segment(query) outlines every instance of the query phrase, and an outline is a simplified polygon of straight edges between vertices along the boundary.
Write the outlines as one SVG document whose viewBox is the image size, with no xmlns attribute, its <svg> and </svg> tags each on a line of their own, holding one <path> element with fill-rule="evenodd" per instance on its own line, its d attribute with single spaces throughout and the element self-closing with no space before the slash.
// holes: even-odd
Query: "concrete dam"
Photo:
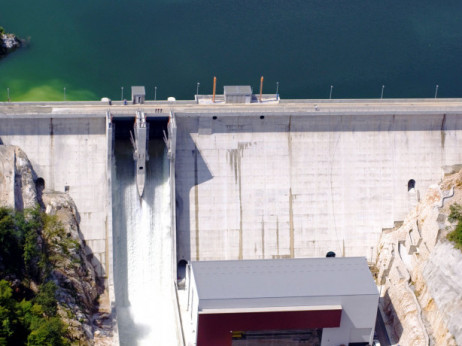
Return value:
<svg viewBox="0 0 462 346">
<path fill-rule="evenodd" d="M 26 152 L 38 176 L 44 180 L 46 189 L 68 192 L 76 203 L 81 219 L 80 226 L 88 247 L 94 255 L 94 264 L 106 282 L 112 305 L 117 311 L 120 344 L 147 343 L 162 334 L 162 344 L 181 344 L 181 331 L 174 286 L 177 275 L 177 264 L 183 260 L 190 261 L 323 257 L 331 250 L 339 257 L 362 256 L 371 262 L 376 258 L 376 248 L 383 229 L 393 228 L 419 200 L 421 194 L 453 167 L 462 163 L 462 99 L 412 100 L 283 100 L 276 103 L 232 104 L 202 104 L 191 101 L 153 102 L 131 105 L 114 102 L 110 105 L 99 102 L 49 103 L 0 103 L 0 142 L 19 146 Z M 136 186 L 134 164 L 129 134 L 137 111 L 143 111 L 150 128 L 144 194 L 140 199 Z"/>
</svg>

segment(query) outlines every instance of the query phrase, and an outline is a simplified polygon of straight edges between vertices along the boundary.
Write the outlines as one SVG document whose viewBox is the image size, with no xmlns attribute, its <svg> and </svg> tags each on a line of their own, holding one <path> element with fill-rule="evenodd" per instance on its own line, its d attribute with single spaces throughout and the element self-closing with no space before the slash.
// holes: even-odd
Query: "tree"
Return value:
<svg viewBox="0 0 462 346">
<path fill-rule="evenodd" d="M 0 344 L 8 344 L 14 333 L 17 322 L 15 312 L 15 302 L 13 298 L 12 288 L 10 286 L 9 282 L 5 280 L 1 280 L 0 283 Z"/>
<path fill-rule="evenodd" d="M 44 314 L 49 317 L 52 317 L 56 316 L 57 310 L 57 303 L 55 295 L 57 288 L 56 284 L 52 281 L 47 282 L 47 283 L 40 285 L 38 295 L 34 298 L 34 302 L 42 306 Z"/>
<path fill-rule="evenodd" d="M 46 345 L 53 346 L 59 346 L 70 345 L 70 342 L 64 337 L 65 333 L 65 326 L 63 322 L 57 317 L 53 317 L 51 318 L 43 319 L 36 329 L 32 330 L 27 340 L 27 346 L 42 346 Z"/>
<path fill-rule="evenodd" d="M 22 265 L 23 261 L 22 256 L 22 250 L 20 244 L 20 235 L 16 227 L 14 214 L 11 210 L 4 208 L 0 208 L 0 265 L 3 265 L 2 270 L 9 274 L 21 274 Z"/>
</svg>

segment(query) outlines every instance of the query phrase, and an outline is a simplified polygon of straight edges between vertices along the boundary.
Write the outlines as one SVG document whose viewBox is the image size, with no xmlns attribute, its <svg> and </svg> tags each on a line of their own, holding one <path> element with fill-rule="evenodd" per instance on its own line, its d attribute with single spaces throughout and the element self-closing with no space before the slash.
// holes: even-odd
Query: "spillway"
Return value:
<svg viewBox="0 0 462 346">
<path fill-rule="evenodd" d="M 171 257 L 172 241 L 170 229 L 170 206 L 169 165 L 164 142 L 158 138 L 150 140 L 149 149 L 151 160 L 147 162 L 146 183 L 143 198 L 139 197 L 136 185 L 131 144 L 128 139 L 116 139 L 114 149 L 113 179 L 112 190 L 113 197 L 114 283 L 119 340 L 121 345 L 178 345 L 177 324 L 175 306 Z"/>
</svg>

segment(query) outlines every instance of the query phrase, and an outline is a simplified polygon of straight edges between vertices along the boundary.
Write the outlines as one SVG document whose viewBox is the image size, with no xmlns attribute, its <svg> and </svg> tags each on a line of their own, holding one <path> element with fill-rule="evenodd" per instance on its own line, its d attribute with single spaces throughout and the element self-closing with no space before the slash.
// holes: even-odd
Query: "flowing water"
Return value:
<svg viewBox="0 0 462 346">
<path fill-rule="evenodd" d="M 193 99 L 199 81 L 199 93 L 211 93 L 213 75 L 218 77 L 217 92 L 223 93 L 222 85 L 251 85 L 258 92 L 260 76 L 265 76 L 264 93 L 275 93 L 277 80 L 282 98 L 327 98 L 333 84 L 332 98 L 379 98 L 384 84 L 384 97 L 433 97 L 438 83 L 438 97 L 462 97 L 462 1 L 454 0 L 387 1 L 349 0 L 212 0 L 45 0 L 4 0 L 0 7 L 0 25 L 24 38 L 30 38 L 29 46 L 0 61 L 0 101 L 7 100 L 7 87 L 13 101 L 63 100 L 66 87 L 66 100 L 95 100 L 106 96 L 118 101 L 123 96 L 130 99 L 130 85 L 145 85 L 148 99 L 153 100 L 157 85 L 157 100 L 173 96 L 179 99 Z"/>
<path fill-rule="evenodd" d="M 135 181 L 134 163 L 130 141 L 117 139 L 115 143 L 115 160 L 113 184 L 113 225 L 114 247 L 114 280 L 119 337 L 121 345 L 178 345 L 176 324 L 175 305 L 172 288 L 173 282 L 171 255 L 172 243 L 170 231 L 170 211 L 169 164 L 163 140 L 153 139 L 149 142 L 150 161 L 147 166 L 147 176 L 143 200 L 138 197 Z"/>
</svg>

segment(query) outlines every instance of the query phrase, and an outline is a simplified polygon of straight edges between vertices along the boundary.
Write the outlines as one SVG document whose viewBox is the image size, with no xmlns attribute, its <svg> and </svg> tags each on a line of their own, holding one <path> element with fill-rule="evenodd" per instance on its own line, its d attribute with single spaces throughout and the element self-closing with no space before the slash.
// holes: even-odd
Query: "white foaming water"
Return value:
<svg viewBox="0 0 462 346">
<path fill-rule="evenodd" d="M 116 147 L 116 175 L 113 192 L 113 226 L 115 242 L 114 247 L 114 274 L 119 338 L 121 345 L 178 345 L 176 307 L 174 297 L 172 267 L 172 242 L 170 220 L 170 206 L 169 165 L 162 141 L 152 140 L 149 147 L 151 159 L 148 164 L 146 184 L 144 194 L 141 200 L 138 195 L 135 182 L 133 161 L 130 147 L 125 143 Z"/>
</svg>

